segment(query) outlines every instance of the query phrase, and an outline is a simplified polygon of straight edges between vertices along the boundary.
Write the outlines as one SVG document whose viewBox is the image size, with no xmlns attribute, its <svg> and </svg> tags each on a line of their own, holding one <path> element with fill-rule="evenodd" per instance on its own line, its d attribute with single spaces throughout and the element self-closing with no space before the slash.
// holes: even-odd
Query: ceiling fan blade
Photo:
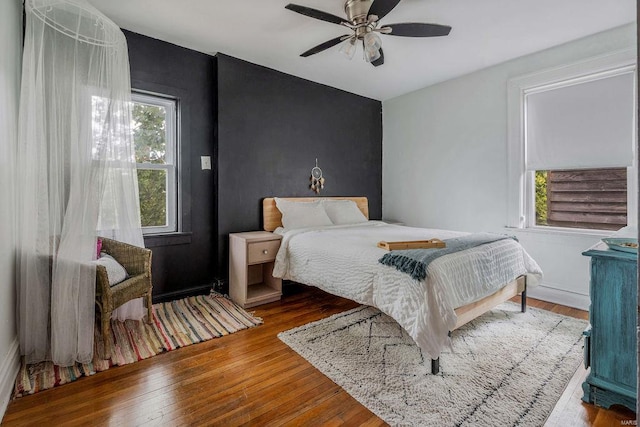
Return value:
<svg viewBox="0 0 640 427">
<path fill-rule="evenodd" d="M 369 10 L 368 15 L 374 15 L 378 16 L 378 19 L 381 19 L 394 9 L 398 4 L 401 0 L 374 0 Z"/>
<path fill-rule="evenodd" d="M 302 57 L 307 57 L 314 54 L 321 52 L 334 46 L 338 44 L 342 41 L 349 37 L 349 35 L 343 35 L 327 41 L 316 46 L 308 50 L 300 55 Z"/>
<path fill-rule="evenodd" d="M 309 17 L 339 25 L 346 21 L 346 19 L 319 10 L 298 5 L 294 4 L 287 4 L 285 8 Z"/>
<path fill-rule="evenodd" d="M 397 24 L 393 24 L 385 25 L 381 28 L 390 28 L 391 32 L 381 32 L 384 34 L 399 36 L 414 37 L 428 37 L 445 36 L 449 34 L 451 30 L 451 26 L 423 23 L 401 23 Z"/>
<path fill-rule="evenodd" d="M 371 62 L 372 65 L 376 67 L 380 66 L 380 65 L 384 64 L 384 56 L 383 49 L 381 48 L 379 49 L 380 55 L 380 57 L 374 61 Z"/>
</svg>

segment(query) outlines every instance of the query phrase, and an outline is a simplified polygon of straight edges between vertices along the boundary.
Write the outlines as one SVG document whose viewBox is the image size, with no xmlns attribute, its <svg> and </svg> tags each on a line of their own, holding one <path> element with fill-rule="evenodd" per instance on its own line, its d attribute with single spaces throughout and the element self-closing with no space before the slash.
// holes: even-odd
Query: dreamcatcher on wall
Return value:
<svg viewBox="0 0 640 427">
<path fill-rule="evenodd" d="M 317 157 L 316 160 L 316 164 L 314 168 L 312 168 L 310 180 L 311 180 L 310 188 L 317 194 L 324 188 L 324 184 L 325 180 L 322 174 L 322 170 L 318 166 Z"/>
</svg>

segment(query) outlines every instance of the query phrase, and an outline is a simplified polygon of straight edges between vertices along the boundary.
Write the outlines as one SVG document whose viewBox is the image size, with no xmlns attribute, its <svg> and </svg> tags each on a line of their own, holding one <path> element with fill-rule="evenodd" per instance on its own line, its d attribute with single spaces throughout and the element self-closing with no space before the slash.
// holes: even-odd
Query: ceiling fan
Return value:
<svg viewBox="0 0 640 427">
<path fill-rule="evenodd" d="M 304 52 L 299 56 L 306 57 L 321 52 L 343 42 L 340 51 L 350 59 L 355 55 L 357 41 L 361 41 L 363 46 L 365 60 L 375 66 L 383 65 L 384 57 L 381 40 L 377 33 L 391 35 L 409 37 L 426 37 L 447 36 L 451 30 L 450 26 L 426 23 L 404 23 L 381 25 L 379 20 L 383 18 L 397 6 L 400 0 L 346 0 L 344 8 L 346 15 L 346 19 L 319 10 L 294 4 L 288 4 L 285 8 L 309 17 L 347 27 L 353 33 L 340 36 L 320 44 Z"/>
</svg>

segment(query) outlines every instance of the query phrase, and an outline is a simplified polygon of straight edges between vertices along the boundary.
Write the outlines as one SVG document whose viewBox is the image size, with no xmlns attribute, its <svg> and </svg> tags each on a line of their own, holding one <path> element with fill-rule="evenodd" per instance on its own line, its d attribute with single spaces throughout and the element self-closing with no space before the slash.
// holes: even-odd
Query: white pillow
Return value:
<svg viewBox="0 0 640 427">
<path fill-rule="evenodd" d="M 96 264 L 104 266 L 107 272 L 108 280 L 111 287 L 125 280 L 129 276 L 123 266 L 119 263 L 112 257 L 104 252 L 100 252 L 100 258 L 95 261 Z"/>
<path fill-rule="evenodd" d="M 318 201 L 312 202 L 296 202 L 275 198 L 276 205 L 282 214 L 282 223 L 284 228 L 288 230 L 292 229 L 321 226 L 329 226 L 333 225 L 332 221 L 327 215 L 322 204 Z"/>
<path fill-rule="evenodd" d="M 334 225 L 342 225 L 363 223 L 368 221 L 364 214 L 360 210 L 355 202 L 350 200 L 322 200 L 326 212 Z"/>
</svg>

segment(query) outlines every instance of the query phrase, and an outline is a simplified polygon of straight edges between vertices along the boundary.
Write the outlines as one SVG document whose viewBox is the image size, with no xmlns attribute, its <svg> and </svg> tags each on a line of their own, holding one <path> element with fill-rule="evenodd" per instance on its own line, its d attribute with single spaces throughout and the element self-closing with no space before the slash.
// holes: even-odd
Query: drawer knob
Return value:
<svg viewBox="0 0 640 427">
<path fill-rule="evenodd" d="M 266 254 L 264 255 L 268 254 L 268 250 L 266 248 L 264 251 L 263 249 L 263 254 Z"/>
</svg>

